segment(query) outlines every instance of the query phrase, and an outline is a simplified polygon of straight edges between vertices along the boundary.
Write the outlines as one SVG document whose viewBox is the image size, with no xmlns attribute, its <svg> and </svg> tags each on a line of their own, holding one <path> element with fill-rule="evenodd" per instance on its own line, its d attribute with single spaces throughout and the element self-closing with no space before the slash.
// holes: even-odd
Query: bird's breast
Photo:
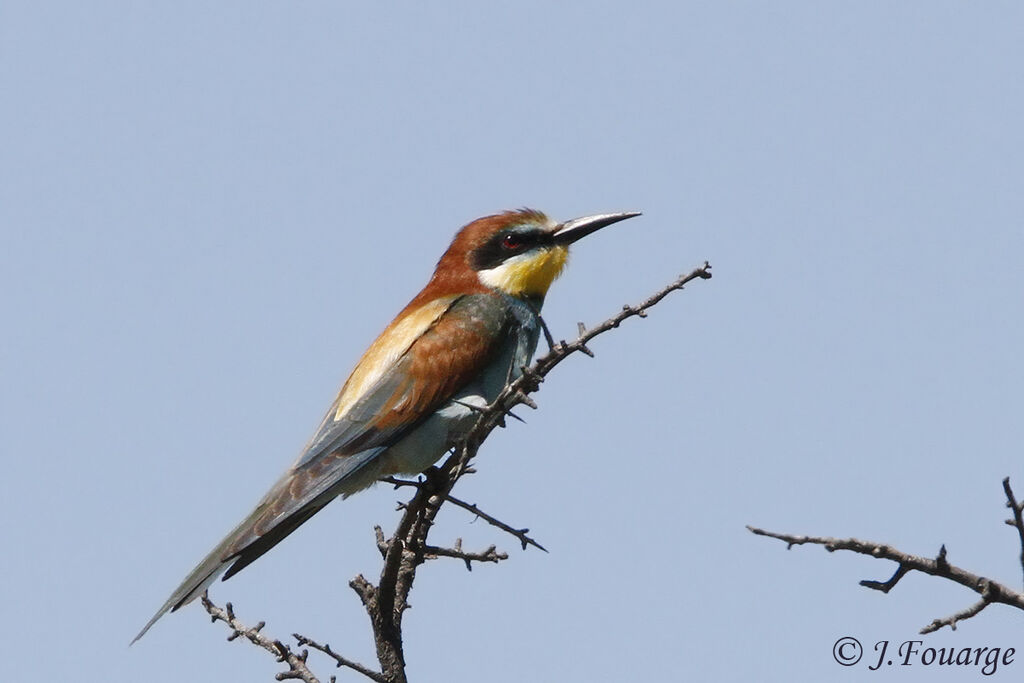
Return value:
<svg viewBox="0 0 1024 683">
<path fill-rule="evenodd" d="M 537 342 L 540 328 L 537 313 L 528 305 L 516 300 L 510 303 L 512 316 L 515 321 L 496 355 L 480 373 L 430 416 L 390 448 L 384 456 L 384 472 L 392 474 L 413 474 L 421 472 L 435 463 L 464 437 L 476 422 L 480 411 L 493 401 L 507 384 L 522 375 L 522 367 L 530 364 Z"/>
</svg>

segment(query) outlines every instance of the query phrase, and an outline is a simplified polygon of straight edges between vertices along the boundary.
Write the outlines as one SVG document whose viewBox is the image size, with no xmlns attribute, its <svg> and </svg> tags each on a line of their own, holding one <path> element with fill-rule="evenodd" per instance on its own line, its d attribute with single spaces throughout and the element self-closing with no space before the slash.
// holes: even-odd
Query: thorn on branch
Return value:
<svg viewBox="0 0 1024 683">
<path fill-rule="evenodd" d="M 946 546 L 942 544 L 939 552 L 935 560 L 936 564 L 939 569 L 947 572 L 950 566 L 947 559 L 947 553 Z"/>
</svg>

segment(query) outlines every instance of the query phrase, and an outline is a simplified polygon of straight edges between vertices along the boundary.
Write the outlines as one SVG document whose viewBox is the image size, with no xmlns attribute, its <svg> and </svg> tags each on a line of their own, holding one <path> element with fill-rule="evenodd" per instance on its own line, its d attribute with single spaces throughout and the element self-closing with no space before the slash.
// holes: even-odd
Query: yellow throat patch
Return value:
<svg viewBox="0 0 1024 683">
<path fill-rule="evenodd" d="M 555 246 L 536 251 L 532 251 L 513 257 L 496 267 L 478 272 L 478 277 L 484 285 L 498 289 L 513 296 L 545 296 L 552 282 L 560 275 L 566 264 L 568 257 L 568 248 L 564 246 Z"/>
</svg>

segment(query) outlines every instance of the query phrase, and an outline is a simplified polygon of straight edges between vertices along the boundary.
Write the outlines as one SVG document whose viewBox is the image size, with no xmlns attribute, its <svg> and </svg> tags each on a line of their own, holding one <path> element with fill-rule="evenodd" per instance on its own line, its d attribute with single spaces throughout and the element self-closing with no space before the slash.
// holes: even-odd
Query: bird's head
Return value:
<svg viewBox="0 0 1024 683">
<path fill-rule="evenodd" d="M 639 215 L 639 211 L 588 216 L 559 223 L 534 210 L 523 209 L 480 218 L 462 228 L 438 264 L 434 279 L 471 281 L 478 286 L 500 290 L 512 296 L 542 300 L 551 284 L 561 273 L 567 261 L 569 245 L 581 238 L 611 224 Z"/>
</svg>

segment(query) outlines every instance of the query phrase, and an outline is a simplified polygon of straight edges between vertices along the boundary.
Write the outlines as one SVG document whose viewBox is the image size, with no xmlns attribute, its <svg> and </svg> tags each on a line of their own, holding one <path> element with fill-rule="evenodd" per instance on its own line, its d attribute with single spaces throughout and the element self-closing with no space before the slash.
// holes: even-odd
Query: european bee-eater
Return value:
<svg viewBox="0 0 1024 683">
<path fill-rule="evenodd" d="M 440 260 L 427 286 L 398 314 L 362 356 L 301 455 L 244 520 L 199 563 L 132 641 L 138 640 L 164 614 L 195 600 L 221 573 L 226 580 L 260 557 L 339 495 L 343 498 L 368 487 L 385 474 L 418 474 L 434 464 L 474 425 L 479 409 L 488 405 L 531 361 L 541 329 L 540 309 L 550 285 L 566 266 L 569 244 L 606 226 L 640 214 L 633 212 L 593 215 L 557 224 L 538 211 L 524 209 L 481 218 L 461 228 Z"/>
</svg>

